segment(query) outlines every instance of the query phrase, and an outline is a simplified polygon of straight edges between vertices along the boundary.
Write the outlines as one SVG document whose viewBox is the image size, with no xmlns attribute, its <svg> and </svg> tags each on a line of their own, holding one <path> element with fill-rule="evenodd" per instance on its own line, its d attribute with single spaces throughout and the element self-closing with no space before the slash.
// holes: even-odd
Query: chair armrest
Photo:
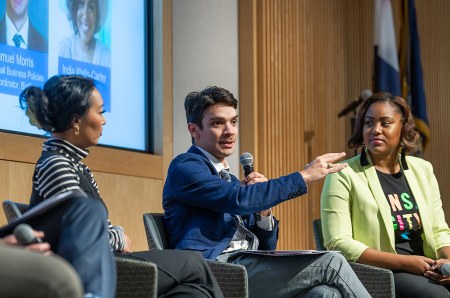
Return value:
<svg viewBox="0 0 450 298">
<path fill-rule="evenodd" d="M 142 298 L 146 297 L 153 298 L 157 298 L 157 266 L 151 262 L 128 259 L 124 258 L 116 257 L 117 273 L 117 281 L 116 298 Z"/>
<path fill-rule="evenodd" d="M 373 297 L 395 297 L 394 277 L 392 271 L 387 269 L 372 266 L 353 262 L 348 262 L 358 277 L 369 293 Z"/>
<path fill-rule="evenodd" d="M 245 267 L 241 265 L 227 263 L 209 260 L 206 261 L 212 271 L 217 280 L 221 290 L 225 297 L 248 298 L 248 281 L 247 272 Z"/>
<path fill-rule="evenodd" d="M 21 216 L 24 212 L 28 210 L 28 205 L 26 204 L 19 203 L 8 200 L 4 200 L 2 204 L 5 215 L 8 222 L 9 223 L 16 218 Z"/>
</svg>

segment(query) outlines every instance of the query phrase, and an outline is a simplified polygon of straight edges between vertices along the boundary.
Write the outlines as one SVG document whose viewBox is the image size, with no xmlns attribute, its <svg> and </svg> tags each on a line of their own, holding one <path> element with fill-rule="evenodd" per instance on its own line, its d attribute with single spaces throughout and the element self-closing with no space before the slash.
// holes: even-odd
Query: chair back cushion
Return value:
<svg viewBox="0 0 450 298">
<path fill-rule="evenodd" d="M 2 204 L 5 215 L 8 222 L 9 223 L 16 218 L 19 217 L 29 209 L 29 205 L 21 203 L 15 202 L 9 200 L 5 200 Z"/>
<path fill-rule="evenodd" d="M 164 218 L 164 213 L 145 213 L 143 216 L 144 223 L 147 239 L 149 250 L 161 250 L 169 248 L 168 238 L 165 225 Z"/>
<path fill-rule="evenodd" d="M 313 221 L 313 231 L 316 247 L 317 250 L 326 250 L 325 246 L 324 248 L 324 243 L 322 230 L 321 225 L 321 221 L 320 219 L 316 219 L 314 220 Z"/>
<path fill-rule="evenodd" d="M 158 270 L 155 264 L 147 261 L 143 261 L 124 258 L 124 257 L 119 256 L 115 258 L 117 267 L 117 281 L 116 298 L 146 297 L 151 298 L 157 298 L 157 274 Z"/>
</svg>

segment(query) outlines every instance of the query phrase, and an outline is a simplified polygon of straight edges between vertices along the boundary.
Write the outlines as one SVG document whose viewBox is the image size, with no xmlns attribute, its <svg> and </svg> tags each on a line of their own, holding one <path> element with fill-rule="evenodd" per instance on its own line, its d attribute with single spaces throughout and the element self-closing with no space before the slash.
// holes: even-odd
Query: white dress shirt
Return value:
<svg viewBox="0 0 450 298">
<path fill-rule="evenodd" d="M 11 46 L 15 46 L 15 44 L 13 40 L 14 36 L 17 34 L 21 35 L 23 40 L 22 41 L 19 48 L 26 49 L 28 48 L 28 39 L 29 19 L 27 15 L 27 19 L 25 23 L 20 30 L 17 30 L 17 29 L 9 17 L 7 13 L 6 14 L 6 35 L 7 45 Z"/>
<path fill-rule="evenodd" d="M 245 250 L 249 248 L 249 243 L 241 233 L 237 230 L 232 239 L 227 249 L 224 250 L 223 253 L 226 253 L 239 250 Z M 272 212 L 270 211 L 268 216 L 260 216 L 260 219 L 256 221 L 257 227 L 263 230 L 267 231 L 271 231 L 274 227 L 274 221 Z M 215 168 L 218 173 L 224 169 L 229 169 L 229 165 L 225 159 L 223 164 L 215 157 L 211 154 L 205 150 L 197 146 L 196 146 L 210 161 Z"/>
</svg>

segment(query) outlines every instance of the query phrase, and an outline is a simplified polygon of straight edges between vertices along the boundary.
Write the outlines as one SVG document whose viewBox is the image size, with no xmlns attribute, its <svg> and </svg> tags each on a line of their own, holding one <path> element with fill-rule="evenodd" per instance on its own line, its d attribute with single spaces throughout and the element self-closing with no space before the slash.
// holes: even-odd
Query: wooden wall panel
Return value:
<svg viewBox="0 0 450 298">
<path fill-rule="evenodd" d="M 34 169 L 34 164 L 12 162 L 0 160 L 0 201 L 7 199 L 11 200 L 25 203 L 29 203 L 29 199 L 31 192 L 31 185 L 32 177 Z M 0 226 L 6 224 L 6 219 L 4 215 L 3 209 L 1 207 L 0 218 Z"/>
<path fill-rule="evenodd" d="M 303 169 L 304 165 L 314 157 L 327 152 L 346 151 L 350 158 L 355 153 L 346 148 L 346 143 L 351 133 L 350 123 L 351 115 L 337 119 L 338 112 L 361 94 L 362 90 L 372 88 L 374 1 L 344 0 L 243 0 L 239 2 L 240 38 L 240 90 L 241 128 L 241 151 L 254 150 L 256 170 L 271 178 Z M 448 131 L 449 122 L 446 116 L 450 111 L 449 103 L 445 99 L 450 84 L 445 84 L 448 80 L 450 66 L 448 57 L 449 39 L 445 37 L 448 32 L 450 21 L 445 16 L 449 14 L 450 2 L 444 0 L 429 2 L 416 0 L 419 28 L 422 39 L 422 60 L 428 99 L 428 104 L 433 140 L 425 155 L 435 166 L 438 179 L 445 182 L 450 178 L 448 162 L 445 158 L 450 138 Z M 275 213 L 281 220 L 281 228 L 279 248 L 284 249 L 314 248 L 311 221 L 319 216 L 320 195 L 322 183 L 310 186 L 308 195 L 286 202 L 275 208 Z M 448 183 L 441 183 L 445 212 L 449 214 L 450 203 L 447 199 L 450 192 Z M 400 0 L 392 0 L 395 22 L 399 31 Z"/>
<path fill-rule="evenodd" d="M 450 13 L 450 2 L 445 0 L 439 0 L 430 2 L 424 0 L 416 1 L 416 10 L 421 44 L 423 73 L 425 84 L 425 89 L 427 100 L 427 106 L 430 124 L 431 138 L 430 144 L 425 152 L 424 158 L 432 162 L 439 183 L 443 205 L 447 220 L 450 223 L 450 165 L 448 152 L 450 147 L 450 102 L 449 98 L 450 90 L 450 57 L 449 53 L 450 43 L 449 35 L 450 29 L 450 21 L 448 17 Z"/>
<path fill-rule="evenodd" d="M 143 213 L 152 212 L 162 212 L 162 190 L 163 184 L 162 180 L 151 179 L 145 178 L 95 172 L 94 174 L 103 198 L 109 210 L 109 218 L 113 224 L 122 226 L 132 242 L 132 249 L 136 251 L 139 250 L 147 250 L 148 248 L 143 222 Z"/>
<path fill-rule="evenodd" d="M 247 88 L 251 88 L 245 78 L 241 77 L 241 119 L 246 118 L 246 106 L 256 105 L 256 111 L 251 112 L 252 118 L 256 118 L 257 128 L 253 133 L 259 137 L 253 139 L 257 144 L 255 157 L 257 170 L 271 178 L 303 169 L 305 164 L 317 155 L 330 151 L 343 150 L 344 129 L 339 129 L 339 123 L 345 123 L 335 116 L 346 102 L 344 79 L 345 55 L 344 7 L 335 1 L 255 1 L 251 4 L 256 13 L 256 41 L 251 49 L 241 48 L 241 56 L 256 52 L 257 68 L 253 75 L 257 77 L 257 99 L 243 97 Z M 311 234 L 311 219 L 319 217 L 319 207 L 320 183 L 311 187 L 308 195 L 283 204 L 275 208 L 275 212 L 281 220 L 282 232 L 280 236 L 280 248 L 302 248 L 311 247 L 313 240 Z M 250 3 L 243 1 L 239 4 L 243 10 L 248 11 Z M 242 142 L 243 151 L 256 146 Z M 239 16 L 242 21 L 249 23 L 248 14 Z M 241 69 L 248 69 L 246 65 L 241 63 Z M 247 139 L 244 133 L 240 140 Z M 249 37 L 241 36 L 242 41 Z"/>
<path fill-rule="evenodd" d="M 162 179 L 154 179 L 116 174 L 98 172 L 94 172 L 103 199 L 108 207 L 109 212 L 109 216 L 113 224 L 124 226 L 126 232 L 131 239 L 133 249 L 138 250 L 143 250 L 148 249 L 143 223 L 142 214 L 146 212 L 158 212 L 162 211 L 161 199 L 162 195 Z M 29 198 L 31 194 L 32 180 L 35 164 L 0 160 L 0 200 L 10 199 L 11 200 L 24 203 L 29 203 Z M 2 210 L 0 213 L 0 226 L 6 224 L 6 219 Z"/>
</svg>

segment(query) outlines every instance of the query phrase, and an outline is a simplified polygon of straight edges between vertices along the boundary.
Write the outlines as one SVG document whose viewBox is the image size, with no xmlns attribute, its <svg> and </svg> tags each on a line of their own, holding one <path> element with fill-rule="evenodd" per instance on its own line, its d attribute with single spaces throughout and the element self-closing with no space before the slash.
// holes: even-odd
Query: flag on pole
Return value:
<svg viewBox="0 0 450 298">
<path fill-rule="evenodd" d="M 414 4 L 414 0 L 402 0 L 402 19 L 400 53 L 401 71 L 402 96 L 409 101 L 415 121 L 417 131 L 421 134 L 423 142 L 423 148 L 425 148 L 430 138 L 429 124 L 427 115 L 426 100 L 422 72 L 420 53 L 420 48 L 415 9 Z"/>
<path fill-rule="evenodd" d="M 374 49 L 375 53 L 374 70 L 374 92 L 388 92 L 399 97 L 401 95 L 400 82 L 400 72 L 398 60 L 398 56 L 393 18 L 392 8 L 390 0 L 375 0 L 375 32 Z"/>
</svg>

